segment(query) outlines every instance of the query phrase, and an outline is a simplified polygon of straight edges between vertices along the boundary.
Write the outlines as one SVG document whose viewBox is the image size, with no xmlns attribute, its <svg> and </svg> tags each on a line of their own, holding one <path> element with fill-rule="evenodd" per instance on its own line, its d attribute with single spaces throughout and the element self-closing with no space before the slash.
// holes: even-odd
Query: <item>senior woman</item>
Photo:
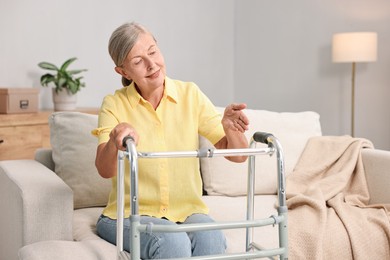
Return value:
<svg viewBox="0 0 390 260">
<path fill-rule="evenodd" d="M 116 244 L 116 195 L 117 151 L 126 149 L 122 146 L 122 139 L 127 136 L 133 137 L 140 151 L 159 151 L 192 150 L 198 149 L 198 134 L 204 136 L 219 149 L 230 148 L 244 148 L 248 146 L 244 133 L 248 128 L 249 121 L 243 112 L 246 104 L 232 104 L 227 107 L 222 118 L 210 101 L 194 83 L 173 80 L 166 76 L 166 69 L 163 56 L 153 35 L 144 27 L 136 23 L 126 23 L 119 27 L 112 33 L 109 43 L 109 52 L 115 64 L 115 71 L 122 76 L 122 83 L 124 87 L 105 97 L 100 110 L 98 127 L 94 131 L 99 141 L 96 158 L 96 166 L 101 177 L 112 179 L 112 186 L 107 205 L 97 223 L 97 231 L 99 236 L 111 243 Z M 194 158 L 184 159 L 157 159 L 139 160 L 139 212 L 141 216 L 141 223 L 176 225 L 183 223 L 195 223 L 214 222 L 208 215 L 208 210 L 202 199 L 202 186 L 198 159 Z M 141 259 L 185 257 L 224 253 L 226 248 L 225 237 L 220 230 L 208 231 L 169 233 L 141 233 Z M 129 251 L 129 197 L 126 197 L 124 249 Z M 246 161 L 246 156 L 226 158 L 232 161 L 239 162 Z M 126 193 L 129 194 L 129 180 L 126 176 Z"/>
</svg>

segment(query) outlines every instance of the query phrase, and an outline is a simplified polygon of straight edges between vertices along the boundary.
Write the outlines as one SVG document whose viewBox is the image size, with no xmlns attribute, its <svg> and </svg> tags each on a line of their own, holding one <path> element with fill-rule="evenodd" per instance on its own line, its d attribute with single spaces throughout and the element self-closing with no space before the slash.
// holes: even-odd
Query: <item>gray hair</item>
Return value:
<svg viewBox="0 0 390 260">
<path fill-rule="evenodd" d="M 108 47 L 109 53 L 116 66 L 122 66 L 128 54 L 135 44 L 138 38 L 139 34 L 144 33 L 150 33 L 146 28 L 134 22 L 126 23 L 117 28 L 112 34 L 110 38 Z M 122 85 L 127 86 L 131 84 L 132 80 L 127 79 L 122 76 Z"/>
</svg>

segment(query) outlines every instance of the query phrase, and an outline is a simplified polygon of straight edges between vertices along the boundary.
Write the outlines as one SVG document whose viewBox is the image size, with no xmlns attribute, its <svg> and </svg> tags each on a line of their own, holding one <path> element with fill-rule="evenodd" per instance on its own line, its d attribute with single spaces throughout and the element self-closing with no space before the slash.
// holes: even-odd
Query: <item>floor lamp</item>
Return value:
<svg viewBox="0 0 390 260">
<path fill-rule="evenodd" d="M 356 62 L 372 62 L 377 60 L 377 33 L 373 32 L 354 32 L 350 33 L 339 33 L 333 35 L 332 44 L 332 58 L 333 62 L 352 62 L 352 78 L 351 113 L 351 136 L 354 137 L 354 123 L 355 115 L 354 117 L 355 109 L 355 74 Z"/>
</svg>

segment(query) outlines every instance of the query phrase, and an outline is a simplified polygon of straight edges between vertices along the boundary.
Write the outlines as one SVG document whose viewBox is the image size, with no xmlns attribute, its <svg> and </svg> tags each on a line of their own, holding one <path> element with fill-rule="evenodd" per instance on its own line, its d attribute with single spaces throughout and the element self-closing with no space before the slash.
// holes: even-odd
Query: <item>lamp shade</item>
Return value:
<svg viewBox="0 0 390 260">
<path fill-rule="evenodd" d="M 350 33 L 339 33 L 333 35 L 332 44 L 332 58 L 333 62 L 371 62 L 377 60 L 377 33 L 373 32 L 354 32 Z"/>
</svg>

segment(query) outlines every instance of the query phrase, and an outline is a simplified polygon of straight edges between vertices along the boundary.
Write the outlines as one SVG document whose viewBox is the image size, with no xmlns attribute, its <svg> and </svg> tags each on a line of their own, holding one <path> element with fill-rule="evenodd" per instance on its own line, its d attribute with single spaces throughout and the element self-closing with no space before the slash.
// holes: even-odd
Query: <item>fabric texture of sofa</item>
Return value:
<svg viewBox="0 0 390 260">
<path fill-rule="evenodd" d="M 42 149 L 36 152 L 36 160 L 24 160 L 0 161 L 0 206 L 3 210 L 0 237 L 0 260 L 27 259 L 31 260 L 74 259 L 116 259 L 116 247 L 96 236 L 95 224 L 107 200 L 111 182 L 100 177 L 94 165 L 97 141 L 89 132 L 97 126 L 97 116 L 75 112 L 55 112 L 49 119 L 52 149 Z M 223 158 L 205 158 L 201 160 L 201 172 L 205 191 L 204 200 L 210 209 L 210 215 L 217 221 L 244 220 L 246 215 L 247 164 L 232 163 Z M 319 116 L 316 112 L 280 113 L 268 111 L 247 109 L 246 113 L 250 121 L 250 129 L 246 134 L 249 139 L 255 131 L 270 132 L 280 140 L 284 150 L 286 175 L 292 171 L 310 137 L 321 135 Z M 257 156 L 256 161 L 256 179 L 255 214 L 256 218 L 265 218 L 276 213 L 275 205 L 277 188 L 276 165 L 276 156 Z M 375 203 L 390 203 L 390 193 L 386 185 L 390 182 L 390 152 L 372 149 L 363 153 L 363 158 L 371 199 Z M 277 227 L 268 226 L 255 229 L 254 236 L 256 242 L 266 248 L 278 248 L 278 232 Z M 245 230 L 241 229 L 224 230 L 228 244 L 228 252 L 236 252 L 245 251 Z M 210 143 L 200 136 L 200 148 L 211 147 Z"/>
</svg>

